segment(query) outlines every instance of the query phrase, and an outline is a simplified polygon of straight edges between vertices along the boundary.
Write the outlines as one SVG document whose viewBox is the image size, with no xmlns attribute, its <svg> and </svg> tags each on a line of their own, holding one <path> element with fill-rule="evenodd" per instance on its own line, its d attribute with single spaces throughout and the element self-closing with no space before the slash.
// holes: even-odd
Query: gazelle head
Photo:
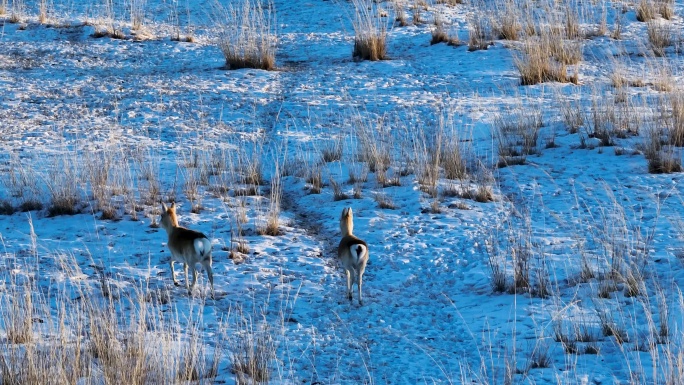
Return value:
<svg viewBox="0 0 684 385">
<path fill-rule="evenodd" d="M 340 229 L 343 236 L 351 235 L 353 230 L 353 215 L 352 208 L 348 207 L 343 209 L 340 219 Z"/>
<path fill-rule="evenodd" d="M 172 228 L 178 226 L 178 222 L 176 214 L 176 210 L 175 201 L 169 208 L 162 201 L 162 211 L 160 223 L 161 227 L 168 231 Z"/>
</svg>

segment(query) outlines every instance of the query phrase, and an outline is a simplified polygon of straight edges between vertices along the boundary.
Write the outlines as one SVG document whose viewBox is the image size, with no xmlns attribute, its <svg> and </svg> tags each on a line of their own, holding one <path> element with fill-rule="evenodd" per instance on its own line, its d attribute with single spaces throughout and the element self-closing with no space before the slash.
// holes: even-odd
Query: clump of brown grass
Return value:
<svg viewBox="0 0 684 385">
<path fill-rule="evenodd" d="M 658 11 L 663 18 L 663 19 L 670 20 L 674 17 L 674 0 L 658 0 L 657 5 Z"/>
<path fill-rule="evenodd" d="M 379 208 L 384 209 L 391 209 L 393 210 L 397 208 L 397 207 L 393 201 L 387 194 L 379 192 L 375 194 L 374 198 Z"/>
<path fill-rule="evenodd" d="M 576 48 L 569 47 L 567 51 L 564 45 L 557 42 L 549 35 L 545 35 L 539 38 L 531 38 L 524 42 L 521 52 L 515 56 L 514 61 L 517 68 L 520 74 L 521 85 L 532 85 L 545 82 L 578 83 L 579 79 L 577 73 L 573 75 L 568 75 L 567 66 L 568 63 L 574 64 L 578 59 Z"/>
<path fill-rule="evenodd" d="M 492 28 L 487 18 L 483 15 L 475 14 L 469 21 L 469 32 L 468 51 L 486 50 L 492 43 Z"/>
<path fill-rule="evenodd" d="M 104 16 L 101 24 L 95 25 L 95 31 L 91 37 L 98 38 L 109 37 L 115 39 L 125 39 L 127 38 L 125 34 L 117 25 L 115 21 L 115 5 L 113 0 L 104 0 L 103 7 Z"/>
<path fill-rule="evenodd" d="M 521 22 L 522 14 L 521 16 L 519 6 L 515 1 L 507 0 L 503 0 L 495 5 L 492 27 L 494 34 L 505 40 L 518 40 L 523 30 Z"/>
<path fill-rule="evenodd" d="M 231 348 L 230 358 L 232 365 L 231 371 L 235 376 L 236 384 L 268 383 L 271 377 L 271 363 L 276 357 L 276 348 L 275 341 L 268 323 L 255 320 L 256 317 L 251 317 L 245 316 L 241 309 L 238 309 L 237 329 L 229 340 L 229 344 Z"/>
<path fill-rule="evenodd" d="M 420 143 L 416 140 L 416 155 L 417 163 L 416 167 L 418 168 L 416 178 L 421 190 L 429 195 L 430 197 L 435 198 L 438 194 L 437 188 L 440 175 L 441 145 L 441 136 L 438 136 L 429 142 Z M 442 135 L 440 133 L 435 135 Z"/>
<path fill-rule="evenodd" d="M 349 195 L 344 192 L 341 187 L 340 183 L 336 182 L 334 178 L 331 175 L 330 180 L 330 185 L 333 191 L 333 200 L 336 201 L 349 199 Z"/>
<path fill-rule="evenodd" d="M 373 1 L 367 0 L 352 0 L 355 10 L 355 16 L 353 24 L 355 34 L 353 54 L 351 55 L 358 60 L 366 60 L 375 61 L 387 59 L 387 46 L 386 41 L 387 35 L 385 26 L 379 24 L 382 18 L 378 17 L 377 5 Z"/>
<path fill-rule="evenodd" d="M 498 145 L 499 167 L 503 167 L 518 164 L 524 164 L 527 156 L 538 152 L 538 143 L 539 131 L 543 124 L 541 110 L 534 111 L 509 111 L 502 115 L 497 116 L 495 120 L 494 129 Z"/>
<path fill-rule="evenodd" d="M 24 18 L 26 14 L 26 5 L 24 0 L 13 0 L 9 9 L 10 13 L 9 22 L 12 23 L 20 23 Z M 7 11 L 7 1 L 5 0 L 3 7 Z"/>
<path fill-rule="evenodd" d="M 412 21 L 414 25 L 422 24 L 423 23 L 423 19 L 421 15 L 421 13 L 423 5 L 421 4 L 422 0 L 415 0 L 413 5 L 412 8 Z"/>
<path fill-rule="evenodd" d="M 636 12 L 636 20 L 643 22 L 648 22 L 656 17 L 657 11 L 656 5 L 654 0 L 640 0 L 637 5 Z"/>
<path fill-rule="evenodd" d="M 147 4 L 147 0 L 131 0 L 130 5 L 130 16 L 131 26 L 132 30 L 136 31 L 140 31 L 143 29 L 145 18 L 145 11 Z"/>
<path fill-rule="evenodd" d="M 263 169 L 263 163 L 262 159 L 263 151 L 259 144 L 255 144 L 251 152 L 251 155 L 246 153 L 240 153 L 237 164 L 237 169 L 233 172 L 239 176 L 240 182 L 246 184 L 246 185 L 259 186 L 264 184 Z"/>
<path fill-rule="evenodd" d="M 361 161 L 366 162 L 368 171 L 376 173 L 387 171 L 390 167 L 392 162 L 391 149 L 391 138 L 382 123 L 375 126 L 366 120 L 359 119 L 359 127 L 357 128 L 359 137 L 359 157 Z M 361 171 L 360 176 L 364 176 L 364 171 Z M 351 178 L 351 168 L 350 170 L 350 180 Z"/>
<path fill-rule="evenodd" d="M 583 104 L 581 99 L 562 99 L 560 102 L 560 108 L 564 124 L 569 133 L 573 134 L 578 132 L 585 122 L 585 113 L 583 109 Z"/>
<path fill-rule="evenodd" d="M 651 128 L 643 145 L 644 149 L 644 154 L 647 160 L 649 173 L 655 174 L 681 172 L 682 171 L 681 158 L 679 154 L 670 146 L 663 146 L 662 134 L 661 130 Z"/>
<path fill-rule="evenodd" d="M 78 206 L 81 197 L 78 187 L 81 177 L 76 165 L 77 161 L 73 154 L 66 154 L 66 153 L 57 157 L 53 166 L 54 172 L 44 177 L 50 196 L 50 202 L 48 206 L 48 216 L 67 215 L 73 215 L 79 212 Z"/>
<path fill-rule="evenodd" d="M 443 22 L 439 16 L 435 16 L 435 20 L 434 25 L 431 32 L 432 37 L 430 43 L 432 45 L 444 42 L 448 42 L 449 38 L 447 33 L 444 27 Z"/>
<path fill-rule="evenodd" d="M 2 173 L 0 179 L 13 200 L 18 200 L 18 210 L 25 211 L 42 210 L 43 206 L 41 200 L 43 193 L 41 189 L 39 181 L 40 177 L 31 164 L 13 153 L 10 158 L 8 171 Z"/>
<path fill-rule="evenodd" d="M 444 23 L 440 15 L 435 15 L 434 26 L 431 32 L 431 39 L 430 44 L 432 45 L 436 44 L 443 43 L 454 46 L 458 46 L 464 44 L 456 37 L 451 37 L 448 33 L 444 26 Z"/>
<path fill-rule="evenodd" d="M 274 28 L 275 13 L 271 2 L 264 8 L 261 1 L 253 0 L 239 0 L 236 5 L 231 4 L 227 9 L 217 2 L 214 7 L 215 13 L 215 22 L 218 26 L 218 45 L 222 52 L 225 59 L 225 69 L 231 69 L 252 68 L 266 70 L 274 70 L 276 66 L 275 34 Z"/>
<path fill-rule="evenodd" d="M 463 180 L 468 177 L 467 162 L 464 156 L 464 151 L 459 137 L 454 134 L 448 136 L 441 150 L 441 165 L 444 171 L 444 177 L 447 179 L 456 179 Z"/>
<path fill-rule="evenodd" d="M 321 168 L 316 166 L 311 169 L 307 178 L 305 182 L 309 184 L 309 192 L 312 194 L 320 194 L 322 190 L 323 184 L 323 180 Z"/>
<path fill-rule="evenodd" d="M 282 192 L 282 180 L 279 171 L 277 166 L 274 176 L 271 181 L 269 207 L 266 222 L 264 226 L 258 229 L 258 234 L 263 235 L 278 236 L 282 234 L 279 224 L 279 219 L 281 208 Z"/>
<path fill-rule="evenodd" d="M 648 40 L 655 56 L 657 57 L 661 57 L 665 56 L 665 49 L 673 45 L 673 32 L 672 27 L 667 23 L 654 20 L 647 22 L 647 30 Z"/>
<path fill-rule="evenodd" d="M 338 139 L 326 144 L 321 151 L 321 157 L 323 161 L 327 163 L 331 162 L 340 161 L 342 157 L 343 153 L 343 148 L 341 140 Z"/>
<path fill-rule="evenodd" d="M 21 285 L 17 286 L 13 286 L 11 297 L 5 297 L 3 307 L 6 311 L 2 311 L 2 317 L 4 324 L 7 341 L 13 344 L 28 344 L 34 340 L 33 320 L 34 308 L 30 290 Z"/>
<path fill-rule="evenodd" d="M 399 1 L 393 1 L 394 10 L 395 14 L 395 19 L 399 26 L 404 27 L 410 25 L 407 16 L 403 3 Z"/>
<path fill-rule="evenodd" d="M 669 102 L 670 109 L 669 114 L 665 115 L 664 120 L 665 127 L 668 129 L 669 135 L 669 144 L 679 147 L 684 147 L 684 93 L 678 92 L 674 92 L 669 94 L 667 98 Z M 661 111 L 666 110 L 663 107 Z"/>
<path fill-rule="evenodd" d="M 348 166 L 348 183 L 353 184 L 362 183 L 367 181 L 368 177 L 369 170 L 366 164 L 353 164 Z"/>
</svg>

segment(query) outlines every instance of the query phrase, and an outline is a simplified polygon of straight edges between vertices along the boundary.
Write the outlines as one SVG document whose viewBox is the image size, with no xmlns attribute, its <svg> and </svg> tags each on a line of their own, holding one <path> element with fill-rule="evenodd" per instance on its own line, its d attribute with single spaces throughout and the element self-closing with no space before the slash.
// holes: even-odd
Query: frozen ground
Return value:
<svg viewBox="0 0 684 385">
<path fill-rule="evenodd" d="M 646 26 L 635 19 L 633 3 L 610 4 L 608 21 L 621 14 L 624 40 L 617 42 L 606 36 L 584 40 L 579 85 L 552 83 L 521 88 L 512 49 L 515 44 L 497 40 L 488 50 L 469 52 L 467 46 L 430 45 L 430 23 L 389 29 L 387 61 L 353 62 L 352 7 L 347 1 L 276 0 L 278 46 L 277 71 L 223 70 L 224 58 L 214 44 L 207 3 L 183 5 L 181 31 L 192 26 L 196 43 L 171 41 L 170 4 L 148 2 L 147 41 L 93 38 L 100 8 L 78 2 L 55 4 L 55 26 L 39 25 L 32 8 L 20 24 L 0 18 L 0 168 L 4 174 L 0 198 L 17 205 L 21 202 L 11 175 L 28 175 L 36 189 L 20 187 L 48 204 L 51 184 L 70 177 L 83 198 L 77 215 L 48 216 L 45 209 L 0 216 L 3 258 L 0 273 L 15 280 L 31 279 L 44 292 L 66 280 L 97 288 L 104 274 L 117 296 L 145 283 L 149 288 L 170 290 L 171 304 L 182 316 L 200 308 L 204 317 L 203 334 L 210 346 L 220 321 L 238 306 L 267 308 L 265 319 L 278 327 L 273 383 L 372 384 L 504 383 L 510 367 L 514 383 L 613 384 L 666 382 L 681 366 L 681 353 L 682 216 L 681 174 L 649 175 L 638 136 L 617 141 L 624 156 L 588 137 L 589 147 L 580 149 L 580 134 L 570 134 L 562 124 L 559 100 L 574 100 L 589 111 L 593 101 L 615 98 L 617 91 L 609 86 L 613 60 L 622 61 L 627 72 L 648 78 L 650 62 L 640 55 Z M 361 185 L 361 199 L 334 201 L 330 180 L 337 181 L 350 196 L 349 168 L 363 169 L 358 147 L 363 126 L 392 148 L 395 167 L 401 168 L 405 149 L 415 151 L 421 132 L 432 130 L 444 113 L 469 154 L 491 170 L 495 202 L 482 203 L 458 197 L 440 197 L 441 213 L 430 209 L 434 199 L 422 192 L 414 174 L 400 176 L 400 186 L 379 187 L 372 171 Z M 153 184 L 138 177 L 149 166 L 162 199 L 178 201 L 181 224 L 212 236 L 217 299 L 206 299 L 206 275 L 199 281 L 202 292 L 191 297 L 171 284 L 165 233 L 157 227 L 159 202 L 142 200 Z M 257 235 L 269 207 L 269 182 L 259 188 L 263 197 L 237 197 L 237 184 L 222 185 L 233 192 L 217 195 L 224 180 L 215 175 L 198 189 L 203 210 L 192 214 L 186 182 L 195 171 L 187 164 L 204 157 L 229 165 L 260 157 L 266 179 L 273 178 L 276 159 L 295 170 L 282 180 L 281 236 Z M 542 111 L 541 154 L 529 156 L 525 165 L 494 169 L 497 147 L 492 127 L 510 112 Z M 335 260 L 339 212 L 348 205 L 355 210 L 355 233 L 369 243 L 371 258 L 364 277 L 365 306 L 346 301 L 342 271 Z M 92 201 L 91 166 L 100 152 L 112 155 L 113 184 L 128 185 L 139 208 L 135 217 L 125 210 L 127 193 L 111 198 L 121 206 L 120 220 L 104 220 Z M 514 271 L 511 251 L 530 250 L 533 280 L 547 276 L 551 295 L 493 293 L 491 262 L 500 258 L 506 271 Z M 577 280 L 585 257 L 600 277 L 617 254 L 643 268 L 645 293 L 626 297 L 622 282 L 606 299 L 596 296 L 604 279 Z M 465 41 L 475 5 L 431 5 L 426 17 L 440 11 L 453 32 Z M 578 344 L 596 346 L 598 354 L 567 353 L 556 332 L 579 325 L 594 337 Z M 660 297 L 668 309 L 670 338 L 649 351 L 651 326 L 661 324 Z M 242 206 L 248 221 L 242 225 L 249 252 L 229 258 Z M 680 84 L 683 61 L 678 52 L 668 52 L 670 82 Z M 622 343 L 601 331 L 606 314 L 629 335 Z M 320 152 L 332 143 L 342 143 L 342 160 L 319 164 Z M 319 167 L 325 184 L 320 194 L 312 194 L 307 172 Z M 631 98 L 653 100 L 659 92 L 650 87 L 627 87 Z M 222 360 L 216 382 L 234 383 L 227 356 Z M 72 257 L 82 274 L 70 276 L 59 262 Z M 676 1 L 672 28 L 682 28 L 682 5 Z M 379 209 L 375 196 L 387 196 L 397 208 Z M 456 183 L 440 179 L 440 189 Z M 553 137 L 556 148 L 542 148 Z"/>
</svg>

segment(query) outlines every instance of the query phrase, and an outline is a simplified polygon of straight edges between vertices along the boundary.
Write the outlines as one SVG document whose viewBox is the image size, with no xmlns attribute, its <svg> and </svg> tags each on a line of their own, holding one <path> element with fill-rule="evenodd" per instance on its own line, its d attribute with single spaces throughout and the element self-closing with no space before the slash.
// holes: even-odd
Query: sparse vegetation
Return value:
<svg viewBox="0 0 684 385">
<path fill-rule="evenodd" d="M 495 133 L 497 140 L 499 161 L 498 163 L 499 167 L 503 167 L 525 163 L 527 156 L 535 154 L 539 151 L 538 146 L 539 131 L 543 124 L 541 110 L 533 111 L 522 111 L 522 108 L 515 111 L 508 111 L 503 114 L 497 116 L 495 123 Z"/>
<path fill-rule="evenodd" d="M 577 49 L 578 45 L 565 46 L 563 42 L 558 42 L 549 35 L 545 35 L 540 38 L 529 39 L 524 42 L 522 50 L 515 58 L 515 64 L 520 74 L 520 81 L 521 85 L 532 85 L 545 82 L 578 83 L 578 75 L 576 72 L 572 75 L 568 74 L 567 65 L 576 63 L 581 54 L 577 55 Z"/>
<path fill-rule="evenodd" d="M 232 372 L 237 384 L 262 383 L 268 383 L 271 378 L 271 362 L 276 359 L 276 347 L 273 335 L 268 323 L 258 318 L 257 314 L 249 315 L 240 310 L 237 313 L 237 330 L 229 341 L 231 353 Z"/>
<path fill-rule="evenodd" d="M 282 180 L 278 167 L 277 167 L 271 180 L 269 206 L 266 218 L 266 223 L 258 232 L 263 235 L 277 236 L 282 234 L 279 223 L 280 221 L 281 203 L 283 191 Z"/>
<path fill-rule="evenodd" d="M 226 69 L 235 69 L 250 68 L 266 70 L 272 70 L 276 69 L 275 28 L 275 10 L 272 3 L 268 3 L 264 6 L 260 0 L 242 0 L 232 4 L 226 8 L 219 3 L 215 3 L 215 22 L 218 27 L 217 43 L 224 56 Z"/>
<path fill-rule="evenodd" d="M 41 384 L 368 383 L 417 382 L 511 384 L 552 380 L 560 385 L 606 380 L 637 385 L 684 383 L 680 319 L 684 308 L 678 271 L 684 261 L 681 180 L 681 166 L 684 131 L 678 4 L 671 0 L 531 2 L 527 0 L 470 1 L 424 0 L 282 3 L 277 20 L 273 2 L 245 0 L 214 7 L 207 23 L 194 2 L 107 1 L 96 4 L 0 0 L 0 92 L 0 220 L 0 384 Z M 189 296 L 169 283 L 167 239 L 159 234 L 159 201 L 177 201 L 191 212 L 184 220 L 211 235 L 216 268 L 217 298 Z M 342 294 L 327 289 L 345 278 L 336 265 L 337 215 L 341 206 L 359 206 L 358 232 L 369 238 L 368 282 L 370 307 L 350 306 Z M 348 56 L 353 30 L 358 60 L 396 59 L 379 63 L 353 62 Z M 467 33 L 470 52 L 427 44 L 456 44 Z M 416 371 L 396 370 L 408 351 Z M 89 39 L 91 33 L 123 39 Z M 276 306 L 258 306 L 264 298 Z"/>
<path fill-rule="evenodd" d="M 491 26 L 483 15 L 476 14 L 469 21 L 469 32 L 468 49 L 469 51 L 486 50 L 491 44 Z"/>
<path fill-rule="evenodd" d="M 352 55 L 355 59 L 375 61 L 387 59 L 387 45 L 386 41 L 387 35 L 385 26 L 381 24 L 382 18 L 378 17 L 377 6 L 375 2 L 368 0 L 352 0 L 355 10 L 355 14 L 353 22 L 355 35 L 353 52 Z"/>
<path fill-rule="evenodd" d="M 657 11 L 656 7 L 655 0 L 640 0 L 637 5 L 636 10 L 636 20 L 643 22 L 647 22 L 652 20 L 656 17 Z"/>
<path fill-rule="evenodd" d="M 672 27 L 667 23 L 656 21 L 649 21 L 647 24 L 647 29 L 648 41 L 656 57 L 664 57 L 666 48 L 673 45 L 673 34 Z"/>
</svg>

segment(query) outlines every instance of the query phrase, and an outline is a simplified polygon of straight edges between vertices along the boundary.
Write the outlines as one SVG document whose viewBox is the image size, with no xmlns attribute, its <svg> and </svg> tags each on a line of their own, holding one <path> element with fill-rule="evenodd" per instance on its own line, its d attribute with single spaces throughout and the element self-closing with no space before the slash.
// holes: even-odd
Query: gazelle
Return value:
<svg viewBox="0 0 684 385">
<path fill-rule="evenodd" d="M 169 208 L 162 202 L 162 211 L 160 223 L 161 227 L 165 229 L 168 235 L 168 247 L 171 253 L 170 267 L 174 285 L 180 286 L 175 277 L 174 262 L 184 263 L 185 278 L 185 282 L 189 295 L 191 295 L 197 279 L 196 263 L 200 263 L 207 272 L 211 287 L 211 294 L 214 299 L 214 293 L 212 263 L 212 248 L 211 241 L 203 233 L 185 228 L 178 225 L 175 202 Z M 189 268 L 192 273 L 192 284 L 190 285 L 188 281 L 188 272 Z"/>
<path fill-rule="evenodd" d="M 353 213 L 351 207 L 348 208 L 344 208 L 340 217 L 340 228 L 342 235 L 338 248 L 338 256 L 345 270 L 347 278 L 347 295 L 350 301 L 352 301 L 352 287 L 354 282 L 358 285 L 358 296 L 359 304 L 363 306 L 362 293 L 362 277 L 369 257 L 368 246 L 366 242 L 353 235 Z"/>
</svg>

